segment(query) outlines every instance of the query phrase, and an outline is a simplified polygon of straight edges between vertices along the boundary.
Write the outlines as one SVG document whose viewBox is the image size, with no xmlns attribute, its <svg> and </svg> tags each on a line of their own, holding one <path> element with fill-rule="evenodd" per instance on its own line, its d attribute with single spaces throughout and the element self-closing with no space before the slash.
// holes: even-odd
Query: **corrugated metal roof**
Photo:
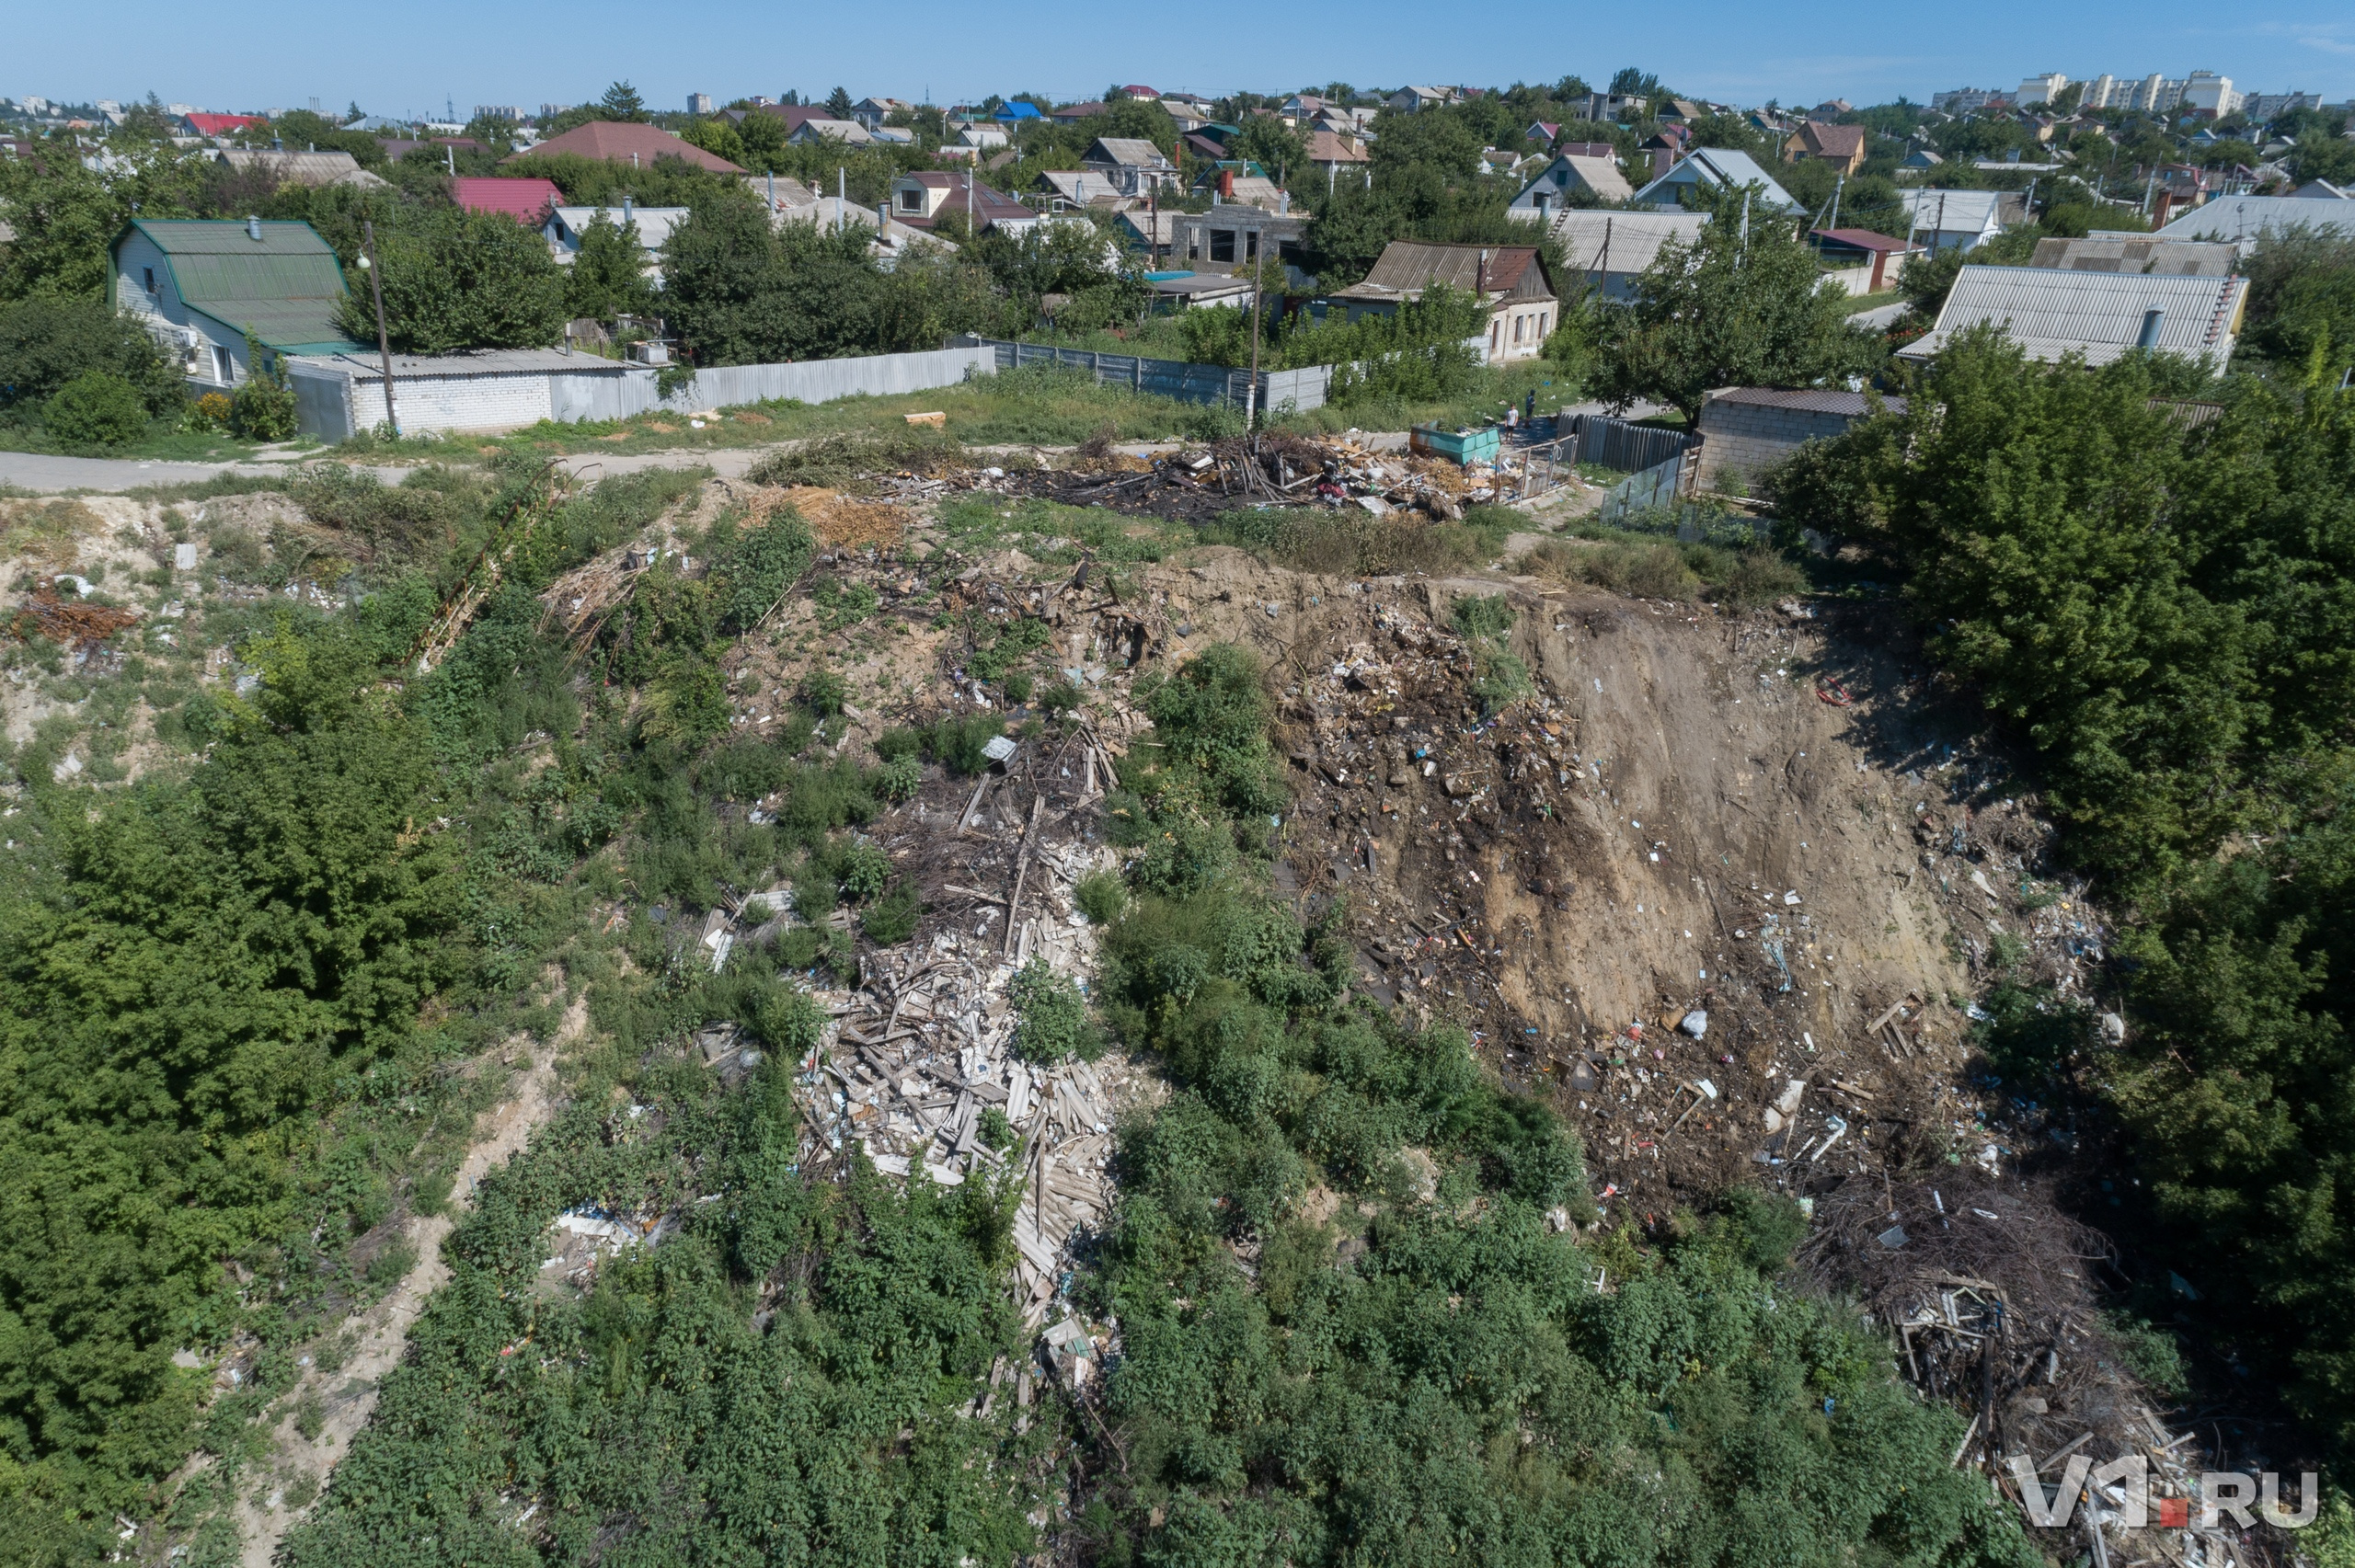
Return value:
<svg viewBox="0 0 2355 1568">
<path fill-rule="evenodd" d="M 2039 241 L 2029 263 L 2033 267 L 2095 272 L 2213 277 L 2229 276 L 2238 253 L 2230 243 L 2172 242 L 2155 239 L 2046 238 Z"/>
<path fill-rule="evenodd" d="M 1538 262 L 1535 246 L 1493 246 L 1446 245 L 1395 240 L 1387 245 L 1368 277 L 1357 285 L 1337 292 L 1337 297 L 1364 300 L 1393 300 L 1417 297 L 1425 289 L 1441 282 L 1467 292 L 1484 288 L 1489 295 L 1510 292 L 1522 282 L 1524 273 Z"/>
<path fill-rule="evenodd" d="M 590 226 L 601 211 L 616 228 L 634 222 L 642 249 L 656 250 L 666 242 L 674 229 L 689 218 L 692 209 L 685 207 L 655 207 L 633 206 L 626 214 L 622 208 L 576 205 L 560 205 L 553 209 L 553 218 L 563 226 L 559 239 L 569 235 L 575 239 Z"/>
<path fill-rule="evenodd" d="M 1170 162 L 1167 155 L 1148 140 L 1140 138 L 1097 138 L 1090 147 L 1084 161 L 1108 161 L 1122 166 L 1167 167 Z M 1094 156 L 1100 150 L 1106 156 L 1098 160 Z"/>
<path fill-rule="evenodd" d="M 1614 274 L 1639 272 L 1653 264 L 1662 246 L 1672 238 L 1684 246 L 1693 244 L 1710 219 L 1706 213 L 1667 213 L 1571 210 L 1557 213 L 1551 226 L 1564 246 L 1572 270 L 1586 273 L 1607 271 Z"/>
<path fill-rule="evenodd" d="M 1909 359 L 1929 359 L 1954 336 L 1976 325 L 1994 325 L 2033 358 L 2049 361 L 2077 352 L 2093 364 L 2108 363 L 2137 349 L 2149 312 L 2160 311 L 2155 350 L 2198 359 L 2221 371 L 2229 357 L 2248 289 L 2246 279 L 2115 274 L 2032 268 L 1965 265 L 1931 333 L 1900 351 Z"/>
<path fill-rule="evenodd" d="M 1983 231 L 2001 223 L 2003 192 L 1972 190 L 1915 189 L 1901 193 L 1900 204 L 1907 208 L 1911 227 L 1944 233 Z"/>
<path fill-rule="evenodd" d="M 461 177 L 450 181 L 450 193 L 456 205 L 473 211 L 500 212 L 535 227 L 545 214 L 563 202 L 562 191 L 552 182 L 541 177 L 517 178 L 488 177 Z"/>
<path fill-rule="evenodd" d="M 353 155 L 344 151 L 298 152 L 270 149 L 224 149 L 216 154 L 216 162 L 240 171 L 264 171 L 281 183 L 314 187 L 346 185 L 366 188 L 386 188 L 391 183 L 360 166 Z"/>
<path fill-rule="evenodd" d="M 744 173 L 739 166 L 653 125 L 635 122 L 591 121 L 513 155 L 504 162 L 511 164 L 538 157 L 572 154 L 604 161 L 637 163 L 638 166 L 650 167 L 661 158 L 676 157 L 691 165 L 721 173 Z"/>
<path fill-rule="evenodd" d="M 443 356 L 392 355 L 394 377 L 455 377 L 506 374 L 582 373 L 626 374 L 629 368 L 623 362 L 587 353 L 566 354 L 555 349 L 477 350 Z M 382 358 L 373 349 L 288 356 L 293 366 L 372 381 L 382 378 Z"/>
<path fill-rule="evenodd" d="M 2227 196 L 2212 200 L 2156 230 L 2155 237 L 2169 240 L 2252 241 L 2269 230 L 2282 230 L 2302 226 L 2328 229 L 2355 236 L 2355 203 L 2294 197 Z"/>
<path fill-rule="evenodd" d="M 167 257 L 178 294 L 190 308 L 284 353 L 317 347 L 339 349 L 355 346 L 335 325 L 335 315 L 347 292 L 336 254 L 306 223 L 263 222 L 257 240 L 243 222 L 137 219 L 131 224 L 153 241 Z"/>
</svg>

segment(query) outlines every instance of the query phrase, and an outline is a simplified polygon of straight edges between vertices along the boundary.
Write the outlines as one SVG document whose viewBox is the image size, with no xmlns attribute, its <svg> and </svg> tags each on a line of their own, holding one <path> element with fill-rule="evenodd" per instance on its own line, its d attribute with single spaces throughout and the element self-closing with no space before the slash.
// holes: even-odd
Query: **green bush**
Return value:
<svg viewBox="0 0 2355 1568">
<path fill-rule="evenodd" d="M 971 715 L 961 719 L 945 718 L 922 727 L 920 733 L 925 754 L 947 766 L 951 772 L 967 776 L 978 775 L 991 764 L 982 749 L 989 741 L 1004 735 L 1004 720 L 986 713 Z"/>
<path fill-rule="evenodd" d="M 880 797 L 896 803 L 913 799 L 922 789 L 922 763 L 916 756 L 903 754 L 889 758 L 877 773 L 877 789 Z"/>
<path fill-rule="evenodd" d="M 839 876 L 843 893 L 851 902 L 863 902 L 881 892 L 890 876 L 890 866 L 888 855 L 879 847 L 870 844 L 852 844 L 843 854 Z"/>
<path fill-rule="evenodd" d="M 133 315 L 111 310 L 99 299 L 40 295 L 0 305 L 0 408 L 43 406 L 72 382 L 94 373 L 111 374 L 133 386 L 149 415 L 172 412 L 185 401 L 183 372 L 165 353 L 155 338 Z"/>
<path fill-rule="evenodd" d="M 1012 1044 L 1015 1053 L 1028 1062 L 1046 1064 L 1078 1057 L 1091 1059 L 1100 1049 L 1101 1040 L 1088 1017 L 1086 1000 L 1073 981 L 1053 972 L 1042 959 L 1034 958 L 1017 974 L 1010 989 L 1017 1020 Z"/>
<path fill-rule="evenodd" d="M 876 899 L 861 916 L 861 929 L 868 941 L 880 947 L 893 946 L 911 939 L 917 931 L 922 911 L 922 903 L 913 885 L 902 882 Z"/>
<path fill-rule="evenodd" d="M 233 430 L 242 438 L 271 443 L 293 439 L 298 430 L 297 405 L 278 367 L 248 338 L 248 363 L 251 372 L 236 388 L 231 399 L 230 423 Z"/>
<path fill-rule="evenodd" d="M 800 695 L 806 706 L 820 716 L 830 716 L 840 714 L 847 698 L 847 684 L 841 675 L 821 669 L 814 669 L 802 681 Z"/>
<path fill-rule="evenodd" d="M 1118 920 L 1127 906 L 1127 892 L 1120 876 L 1115 872 L 1099 870 L 1084 876 L 1074 887 L 1074 901 L 1081 911 L 1097 925 L 1108 925 Z"/>
<path fill-rule="evenodd" d="M 65 384 L 42 406 L 43 429 L 59 441 L 80 445 L 121 445 L 134 441 L 145 432 L 149 418 L 148 407 L 132 383 L 113 372 L 89 371 Z"/>
</svg>

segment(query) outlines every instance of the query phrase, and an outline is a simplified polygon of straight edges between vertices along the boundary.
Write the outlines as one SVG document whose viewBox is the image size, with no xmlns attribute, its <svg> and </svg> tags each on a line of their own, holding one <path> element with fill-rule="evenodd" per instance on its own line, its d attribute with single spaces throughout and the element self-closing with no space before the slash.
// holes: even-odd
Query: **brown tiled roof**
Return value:
<svg viewBox="0 0 2355 1568">
<path fill-rule="evenodd" d="M 724 173 L 744 173 L 739 166 L 657 127 L 637 122 L 591 121 L 505 159 L 508 164 L 545 155 L 569 154 L 609 162 L 636 162 L 649 167 L 661 158 L 674 157 L 698 167 Z"/>
<path fill-rule="evenodd" d="M 1321 164 L 1370 163 L 1370 156 L 1363 147 L 1345 141 L 1336 133 L 1327 131 L 1317 131 L 1309 137 L 1309 156 L 1311 162 Z"/>
</svg>

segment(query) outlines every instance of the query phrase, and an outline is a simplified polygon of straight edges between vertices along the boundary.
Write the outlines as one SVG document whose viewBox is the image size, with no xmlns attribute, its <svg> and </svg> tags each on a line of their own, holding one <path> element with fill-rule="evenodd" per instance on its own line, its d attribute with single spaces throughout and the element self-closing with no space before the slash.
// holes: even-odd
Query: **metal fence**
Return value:
<svg viewBox="0 0 2355 1568">
<path fill-rule="evenodd" d="M 1576 463 L 1593 464 L 1632 474 L 1647 470 L 1678 457 L 1699 443 L 1699 438 L 1687 432 L 1649 426 L 1600 415 L 1570 416 L 1574 427 L 1557 437 L 1564 446 L 1564 459 Z M 1568 444 L 1576 441 L 1574 451 Z"/>
<path fill-rule="evenodd" d="M 951 340 L 958 345 L 970 344 L 994 349 L 998 371 L 1034 365 L 1051 365 L 1088 372 L 1098 383 L 1126 386 L 1134 392 L 1186 401 L 1243 408 L 1250 398 L 1252 373 L 1246 370 L 1059 347 L 969 337 Z M 1258 372 L 1258 406 L 1262 412 L 1304 411 L 1324 406 L 1335 366 L 1317 366 L 1293 370 Z"/>
</svg>

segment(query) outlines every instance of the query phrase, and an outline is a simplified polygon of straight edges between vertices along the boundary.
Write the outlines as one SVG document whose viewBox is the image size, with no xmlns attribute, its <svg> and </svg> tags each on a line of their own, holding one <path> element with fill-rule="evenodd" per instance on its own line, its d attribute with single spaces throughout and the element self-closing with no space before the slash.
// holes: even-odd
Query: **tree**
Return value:
<svg viewBox="0 0 2355 1568">
<path fill-rule="evenodd" d="M 855 104 L 844 87 L 838 86 L 828 96 L 825 106 L 830 117 L 839 120 L 848 120 Z"/>
<path fill-rule="evenodd" d="M 1229 143 L 1230 156 L 1256 161 L 1275 179 L 1297 178 L 1308 170 L 1308 136 L 1287 124 L 1278 115 L 1264 112 L 1246 117 L 1239 134 Z"/>
<path fill-rule="evenodd" d="M 32 158 L 0 158 L 0 219 L 14 227 L 16 236 L 0 254 L 0 301 L 37 295 L 74 295 L 94 300 L 105 297 L 109 246 L 135 212 L 154 218 L 199 216 L 213 166 L 208 158 L 167 145 L 132 153 L 98 172 L 86 167 L 78 157 L 58 154 Z"/>
<path fill-rule="evenodd" d="M 2319 180 L 2340 186 L 2355 184 L 2355 142 L 2343 137 L 2316 134 L 2302 141 L 2291 155 L 2290 163 L 2293 178 L 2302 184 Z"/>
<path fill-rule="evenodd" d="M 1649 103 L 1668 96 L 1658 76 L 1632 66 L 1620 68 L 1613 76 L 1607 92 L 1612 96 L 1641 97 Z"/>
<path fill-rule="evenodd" d="M 0 406 L 43 402 L 76 378 L 94 373 L 111 374 L 132 387 L 150 413 L 162 414 L 183 401 L 182 372 L 164 353 L 154 337 L 133 317 L 109 309 L 102 302 L 78 297 L 38 297 L 0 307 Z"/>
<path fill-rule="evenodd" d="M 2315 366 L 2334 376 L 2355 362 L 2355 241 L 2321 231 L 2298 228 L 2264 235 L 2245 268 L 2250 283 L 2245 346 L 2274 361 L 2292 375 L 2303 375 Z"/>
<path fill-rule="evenodd" d="M 640 96 L 626 80 L 612 83 L 598 103 L 598 118 L 611 121 L 642 121 L 646 118 L 643 101 Z"/>
<path fill-rule="evenodd" d="M 1762 202 L 1753 200 L 1748 239 L 1741 235 L 1744 191 L 1718 192 L 1711 220 L 1690 246 L 1671 241 L 1637 280 L 1632 301 L 1603 312 L 1599 324 L 1603 396 L 1620 407 L 1643 398 L 1669 404 L 1694 421 L 1708 390 L 1728 385 L 1802 387 L 1873 369 L 1879 353 L 1878 338 L 1847 326 L 1844 295 L 1820 290 L 1821 270 L 1813 252 L 1797 240 L 1788 219 L 1765 216 Z"/>
<path fill-rule="evenodd" d="M 734 127 L 741 156 L 730 159 L 755 172 L 773 172 L 778 155 L 786 145 L 787 132 L 785 122 L 781 117 L 756 110 L 748 114 Z"/>
<path fill-rule="evenodd" d="M 408 353 L 444 354 L 466 349 L 546 347 L 559 339 L 566 318 L 566 281 L 540 236 L 502 214 L 448 207 L 414 212 L 397 227 L 377 230 L 376 254 L 388 332 L 394 346 Z M 338 306 L 339 329 L 363 343 L 376 340 L 374 309 L 366 291 L 354 291 Z"/>
<path fill-rule="evenodd" d="M 571 317 L 610 321 L 619 315 L 650 314 L 653 292 L 645 274 L 645 258 L 636 221 L 617 226 L 608 212 L 601 207 L 582 232 L 580 247 L 565 279 L 567 308 Z"/>
<path fill-rule="evenodd" d="M 741 166 L 747 166 L 744 144 L 737 126 L 722 117 L 693 120 L 679 131 L 680 136 L 689 143 Z M 744 123 L 749 126 L 755 120 L 769 120 L 775 124 L 774 116 L 748 115 Z"/>
</svg>

